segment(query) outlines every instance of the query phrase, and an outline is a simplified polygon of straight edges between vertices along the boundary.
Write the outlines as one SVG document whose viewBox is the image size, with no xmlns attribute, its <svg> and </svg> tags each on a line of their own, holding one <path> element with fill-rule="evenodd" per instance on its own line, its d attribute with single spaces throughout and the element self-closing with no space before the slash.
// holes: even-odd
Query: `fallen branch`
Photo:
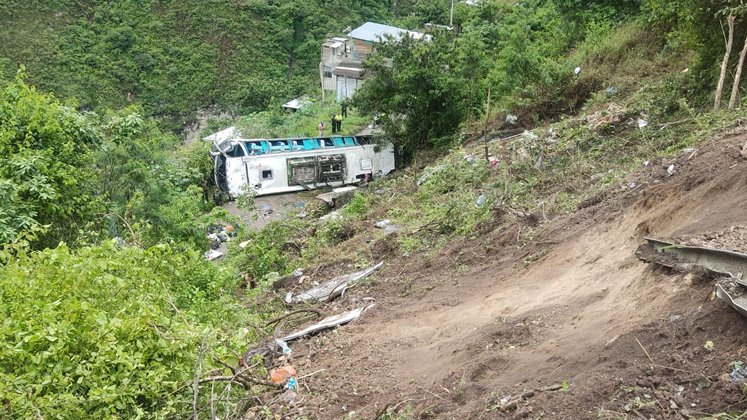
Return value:
<svg viewBox="0 0 747 420">
<path fill-rule="evenodd" d="M 306 308 L 304 309 L 298 309 L 268 321 L 265 325 L 267 327 L 279 322 L 288 317 L 295 314 L 302 313 L 316 313 L 317 317 L 321 317 L 321 313 L 319 310 L 312 308 Z"/>
</svg>

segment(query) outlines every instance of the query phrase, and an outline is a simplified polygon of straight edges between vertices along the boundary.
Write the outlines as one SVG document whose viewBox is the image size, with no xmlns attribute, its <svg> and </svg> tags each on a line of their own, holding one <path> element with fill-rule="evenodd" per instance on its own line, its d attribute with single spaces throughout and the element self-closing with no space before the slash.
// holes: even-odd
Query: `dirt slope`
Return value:
<svg viewBox="0 0 747 420">
<path fill-rule="evenodd" d="M 604 202 L 546 223 L 534 243 L 516 244 L 518 225 L 451 245 L 446 251 L 433 256 L 389 257 L 381 274 L 328 307 L 329 312 L 363 305 L 363 297 L 375 298 L 375 305 L 357 323 L 293 344 L 299 374 L 327 369 L 303 380 L 299 398 L 291 413 L 317 418 L 373 418 L 380 414 L 397 412 L 418 418 L 675 418 L 747 409 L 740 385 L 723 378 L 733 360 L 747 360 L 747 322 L 719 300 L 709 300 L 712 282 L 691 274 L 669 272 L 638 261 L 634 252 L 646 236 L 676 239 L 706 237 L 716 246 L 720 237 L 733 239 L 725 246 L 747 249 L 735 233 L 747 226 L 747 163 L 738 150 L 747 138 L 745 131 L 736 131 L 708 142 L 696 153 L 689 152 L 672 161 L 655 161 L 629 178 L 638 185 L 631 191 L 611 190 Z M 566 382 L 569 390 L 537 391 L 505 410 L 501 405 L 524 392 Z M 677 173 L 667 177 L 666 168 L 674 162 Z M 710 340 L 715 346 L 709 351 L 703 345 Z"/>
</svg>

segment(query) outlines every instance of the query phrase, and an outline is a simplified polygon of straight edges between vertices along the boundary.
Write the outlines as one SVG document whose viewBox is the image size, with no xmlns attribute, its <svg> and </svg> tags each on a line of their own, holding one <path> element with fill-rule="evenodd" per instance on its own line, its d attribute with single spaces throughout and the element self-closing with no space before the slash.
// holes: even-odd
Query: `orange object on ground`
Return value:
<svg viewBox="0 0 747 420">
<path fill-rule="evenodd" d="M 296 376 L 297 373 L 294 367 L 290 365 L 284 365 L 279 368 L 272 370 L 270 374 L 271 380 L 273 383 L 278 384 L 284 383 L 290 378 Z"/>
</svg>

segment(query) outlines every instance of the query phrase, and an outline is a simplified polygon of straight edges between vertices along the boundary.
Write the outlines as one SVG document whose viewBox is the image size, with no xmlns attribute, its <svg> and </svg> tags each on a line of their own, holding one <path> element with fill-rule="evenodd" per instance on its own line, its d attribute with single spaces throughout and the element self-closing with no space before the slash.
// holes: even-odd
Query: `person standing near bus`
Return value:
<svg viewBox="0 0 747 420">
<path fill-rule="evenodd" d="M 319 122 L 317 129 L 318 127 L 319 137 L 323 137 L 324 136 L 325 126 L 324 122 L 322 121 Z"/>
</svg>

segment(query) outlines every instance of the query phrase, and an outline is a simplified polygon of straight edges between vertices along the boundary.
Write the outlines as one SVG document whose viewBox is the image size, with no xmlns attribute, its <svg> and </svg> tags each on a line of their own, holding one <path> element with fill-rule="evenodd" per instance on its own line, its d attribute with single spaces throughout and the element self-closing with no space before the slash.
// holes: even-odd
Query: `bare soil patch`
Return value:
<svg viewBox="0 0 747 420">
<path fill-rule="evenodd" d="M 382 242 L 374 243 L 375 253 L 387 258 L 383 270 L 324 309 L 331 313 L 375 301 L 375 306 L 355 323 L 292 344 L 299 375 L 324 370 L 302 380 L 295 403 L 276 403 L 277 410 L 311 418 L 374 418 L 384 413 L 398 413 L 417 418 L 680 418 L 747 409 L 741 384 L 728 379 L 731 361 L 747 361 L 747 321 L 721 301 L 711 299 L 712 280 L 652 266 L 637 259 L 634 253 L 646 235 L 744 251 L 747 220 L 747 161 L 740 156 L 738 147 L 746 141 L 743 130 L 712 139 L 699 150 L 643 168 L 631 176 L 638 186 L 631 190 L 611 189 L 603 199 L 539 226 L 540 237 L 531 243 L 519 241 L 516 227 L 508 226 L 472 239 L 457 241 L 436 255 L 419 254 L 405 257 Z M 675 164 L 674 176 L 658 169 Z M 504 408 L 507 400 L 519 402 Z"/>
</svg>

